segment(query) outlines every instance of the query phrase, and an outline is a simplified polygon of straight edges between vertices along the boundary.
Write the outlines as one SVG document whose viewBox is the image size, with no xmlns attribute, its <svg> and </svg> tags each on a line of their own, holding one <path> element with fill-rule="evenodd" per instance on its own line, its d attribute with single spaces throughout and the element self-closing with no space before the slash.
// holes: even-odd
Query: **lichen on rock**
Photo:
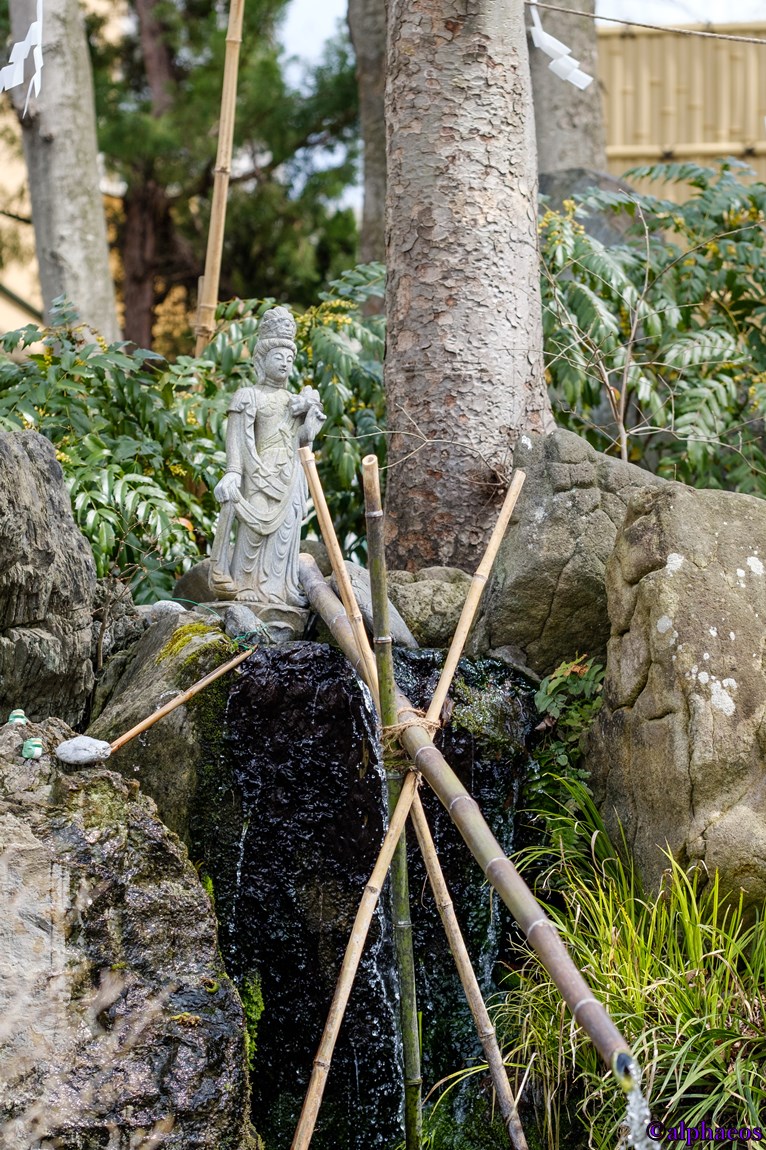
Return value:
<svg viewBox="0 0 766 1150">
<path fill-rule="evenodd" d="M 0 728 L 0 871 L 5 927 L 14 944 L 0 948 L 0 1056 L 4 1068 L 0 1088 L 0 1146 L 12 1148 L 47 1144 L 93 1150 L 107 1145 L 124 1150 L 150 1138 L 167 1148 L 241 1150 L 254 1144 L 247 1118 L 244 1021 L 241 1004 L 220 960 L 213 909 L 181 842 L 160 823 L 154 803 L 119 775 L 101 768 L 62 775 L 54 764 L 49 751 L 70 732 L 58 719 L 31 728 L 46 749 L 41 760 L 19 763 L 18 742 L 31 729 Z"/>
<path fill-rule="evenodd" d="M 667 862 L 662 850 L 668 846 L 680 860 L 703 864 L 709 873 L 717 869 L 722 888 L 757 904 L 766 899 L 766 806 L 763 783 L 764 721 L 766 717 L 766 575 L 766 503 L 749 496 L 713 491 L 699 491 L 675 484 L 641 493 L 632 500 L 606 573 L 611 628 L 603 707 L 590 738 L 587 762 L 610 830 L 617 832 L 618 817 L 644 877 L 656 888 Z"/>
</svg>

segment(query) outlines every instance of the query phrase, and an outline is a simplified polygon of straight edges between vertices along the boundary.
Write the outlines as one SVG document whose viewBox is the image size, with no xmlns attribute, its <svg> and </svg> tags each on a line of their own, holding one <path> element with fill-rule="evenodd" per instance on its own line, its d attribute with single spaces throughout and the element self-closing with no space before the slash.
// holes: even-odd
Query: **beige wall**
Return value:
<svg viewBox="0 0 766 1150">
<path fill-rule="evenodd" d="M 14 242 L 22 247 L 22 259 L 7 262 L 0 270 L 0 287 L 25 301 L 28 307 L 23 307 L 13 302 L 0 290 L 0 334 L 35 321 L 35 312 L 39 313 L 42 305 L 34 247 L 34 236 L 31 224 L 18 224 L 6 217 L 0 217 L 0 226 L 5 234 L 12 233 Z M 24 216 L 29 216 L 29 204 L 26 192 L 26 170 L 21 149 L 20 135 L 15 114 L 7 104 L 0 111 L 0 210 Z"/>
</svg>

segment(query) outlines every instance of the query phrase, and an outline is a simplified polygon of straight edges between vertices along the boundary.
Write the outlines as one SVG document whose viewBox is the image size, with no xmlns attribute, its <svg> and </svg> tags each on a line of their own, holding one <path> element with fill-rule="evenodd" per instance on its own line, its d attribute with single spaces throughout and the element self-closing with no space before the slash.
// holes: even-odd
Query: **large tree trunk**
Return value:
<svg viewBox="0 0 766 1150">
<path fill-rule="evenodd" d="M 170 228 L 168 198 L 164 187 L 156 177 L 153 162 L 138 164 L 124 196 L 124 222 L 122 240 L 122 254 L 124 273 L 125 337 L 140 347 L 151 348 L 152 342 L 156 300 L 155 281 L 160 260 L 159 253 Z M 152 117 L 159 118 L 172 106 L 174 82 L 171 57 L 164 36 L 164 29 L 160 19 L 161 5 L 157 0 L 134 0 L 144 70 L 150 95 Z"/>
<path fill-rule="evenodd" d="M 165 191 L 153 178 L 147 177 L 128 187 L 124 197 L 124 234 L 122 239 L 123 283 L 123 295 L 125 314 L 125 338 L 140 347 L 151 348 L 155 309 L 155 278 L 159 260 L 159 245 L 168 226 L 169 205 Z"/>
<path fill-rule="evenodd" d="M 58 296 L 67 295 L 86 325 L 110 340 L 120 339 L 110 267 L 103 201 L 100 191 L 93 88 L 87 43 L 78 0 L 46 0 L 43 24 L 44 65 L 40 98 L 31 100 L 28 112 L 21 122 L 45 315 L 48 320 L 52 302 Z M 13 41 L 22 40 L 36 15 L 36 0 L 10 0 Z M 27 89 L 15 88 L 12 94 L 19 115 L 23 107 Z"/>
<path fill-rule="evenodd" d="M 550 71 L 550 58 L 529 41 L 529 46 L 538 154 L 538 171 L 545 174 L 568 169 L 583 168 L 604 173 L 607 169 L 606 142 L 601 91 L 598 79 L 598 47 L 595 20 L 583 16 L 542 10 L 541 15 L 545 30 L 570 48 L 572 56 L 579 61 L 582 70 L 595 78 L 586 90 L 579 90 Z M 558 0 L 559 6 L 595 12 L 595 0 Z"/>
<path fill-rule="evenodd" d="M 386 16 L 385 0 L 348 0 L 348 22 L 356 59 L 356 65 L 364 162 L 363 206 L 360 242 L 360 254 L 363 262 L 385 259 L 386 140 L 385 115 Z"/>
<path fill-rule="evenodd" d="M 537 179 L 533 116 L 522 0 L 479 0 L 468 7 L 456 0 L 389 0 L 387 108 L 388 127 L 387 290 L 388 342 L 385 373 L 390 445 L 387 498 L 389 561 L 398 568 L 445 563 L 474 569 L 499 507 L 516 441 L 524 430 L 549 431 L 553 424 L 543 376 L 536 195 Z"/>
</svg>

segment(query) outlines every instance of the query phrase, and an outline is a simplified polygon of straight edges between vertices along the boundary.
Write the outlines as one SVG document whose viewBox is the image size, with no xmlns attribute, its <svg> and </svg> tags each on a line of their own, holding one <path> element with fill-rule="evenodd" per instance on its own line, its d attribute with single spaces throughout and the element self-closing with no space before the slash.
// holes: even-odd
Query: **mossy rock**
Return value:
<svg viewBox="0 0 766 1150">
<path fill-rule="evenodd" d="M 133 783 L 106 769 L 61 772 L 51 752 L 64 733 L 58 719 L 33 728 L 45 748 L 39 761 L 20 760 L 17 732 L 8 726 L 0 731 L 0 849 L 13 880 L 13 897 L 6 900 L 5 917 L 15 944 L 0 949 L 0 984 L 3 1009 L 3 1089 L 0 1093 L 0 1124 L 8 1146 L 48 1145 L 83 1150 L 160 1142 L 170 1150 L 253 1150 L 257 1143 L 248 1121 L 248 1087 L 245 1066 L 246 1031 L 242 1006 L 220 958 L 215 915 L 182 843 L 160 823 L 154 803 Z"/>
<path fill-rule="evenodd" d="M 183 615 L 164 617 L 147 630 L 134 648 L 133 655 L 114 688 L 110 700 L 88 731 L 91 736 L 112 742 L 232 656 L 233 649 L 219 621 Z M 114 754 L 108 765 L 128 779 L 135 780 L 156 802 L 163 822 L 189 844 L 191 812 L 211 730 L 221 726 L 228 690 L 225 680 L 214 683 L 188 704 L 180 706 Z"/>
</svg>

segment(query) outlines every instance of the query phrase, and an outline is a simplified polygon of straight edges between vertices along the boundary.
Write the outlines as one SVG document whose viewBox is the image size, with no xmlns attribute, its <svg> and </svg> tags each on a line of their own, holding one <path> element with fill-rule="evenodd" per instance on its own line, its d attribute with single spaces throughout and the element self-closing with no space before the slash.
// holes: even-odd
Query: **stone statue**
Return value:
<svg viewBox="0 0 766 1150">
<path fill-rule="evenodd" d="M 298 456 L 298 446 L 310 446 L 325 418 L 318 392 L 308 386 L 298 395 L 285 390 L 295 356 L 295 322 L 286 307 L 274 307 L 263 315 L 253 359 L 253 383 L 238 390 L 231 398 L 228 409 L 225 474 L 213 491 L 222 508 L 211 553 L 210 586 L 215 599 L 247 601 L 261 619 L 275 618 L 305 606 L 306 601 L 298 581 L 298 561 L 301 527 L 307 504 L 307 484 Z M 232 528 L 235 532 L 234 547 L 230 547 Z"/>
</svg>

